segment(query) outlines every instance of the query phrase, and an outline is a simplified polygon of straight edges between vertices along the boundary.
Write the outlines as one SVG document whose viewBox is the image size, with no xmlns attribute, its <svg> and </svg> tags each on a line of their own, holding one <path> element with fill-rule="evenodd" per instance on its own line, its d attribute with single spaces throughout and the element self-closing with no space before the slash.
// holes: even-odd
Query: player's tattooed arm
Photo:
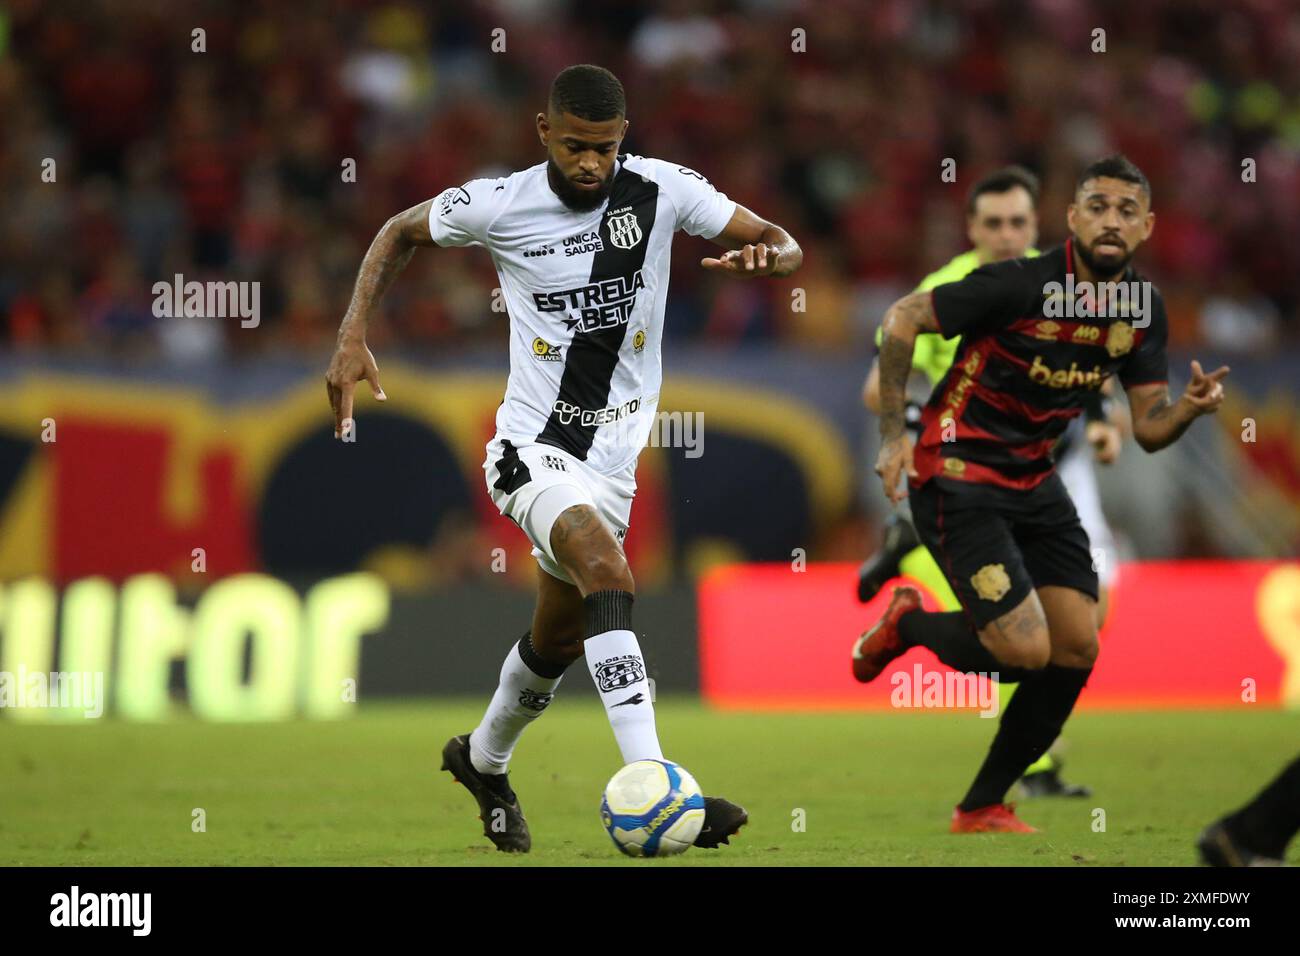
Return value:
<svg viewBox="0 0 1300 956">
<path fill-rule="evenodd" d="M 1204 373 L 1198 361 L 1192 361 L 1191 366 L 1192 377 L 1182 396 L 1175 402 L 1171 402 L 1167 385 L 1163 383 L 1135 386 L 1126 390 L 1129 400 L 1135 441 L 1147 452 L 1155 452 L 1177 441 L 1198 416 L 1215 413 L 1224 400 L 1223 380 L 1230 370 L 1226 365 L 1210 373 Z"/>
<path fill-rule="evenodd" d="M 881 476 L 886 495 L 894 503 L 901 501 L 906 494 L 899 488 L 900 475 L 917 476 L 913 466 L 911 444 L 905 429 L 906 383 L 911 370 L 916 337 L 920 332 L 940 332 L 933 310 L 930 293 L 912 293 L 894 303 L 886 313 L 882 327 L 882 336 L 878 361 L 881 448 L 875 472 Z"/>
<path fill-rule="evenodd" d="M 362 261 L 355 284 L 352 298 L 338 332 L 336 348 L 326 375 L 327 393 L 335 418 L 335 438 L 348 437 L 353 412 L 353 394 L 356 383 L 364 379 L 369 383 L 376 399 L 383 401 L 387 398 L 379 382 L 377 364 L 365 341 L 368 324 L 384 292 L 409 261 L 417 247 L 433 245 L 428 223 L 432 199 L 391 217 L 376 235 Z"/>
<path fill-rule="evenodd" d="M 417 247 L 434 245 L 429 229 L 429 217 L 432 200 L 428 200 L 390 218 L 375 236 L 361 264 L 355 284 L 352 299 L 340 329 L 340 337 L 347 335 L 364 337 L 368 321 L 384 292 L 410 260 Z"/>
<path fill-rule="evenodd" d="M 726 227 L 711 241 L 732 249 L 718 258 L 707 257 L 701 260 L 701 267 L 745 277 L 770 275 L 779 277 L 789 275 L 800 267 L 803 257 L 801 247 L 783 228 L 759 217 L 739 204 Z"/>
<path fill-rule="evenodd" d="M 933 310 L 930 292 L 922 292 L 908 295 L 894 303 L 886 313 L 882 325 L 882 334 L 878 364 L 880 415 L 880 431 L 883 441 L 889 441 L 903 435 L 905 431 L 906 383 L 911 370 L 916 337 L 920 332 L 940 332 Z"/>
</svg>

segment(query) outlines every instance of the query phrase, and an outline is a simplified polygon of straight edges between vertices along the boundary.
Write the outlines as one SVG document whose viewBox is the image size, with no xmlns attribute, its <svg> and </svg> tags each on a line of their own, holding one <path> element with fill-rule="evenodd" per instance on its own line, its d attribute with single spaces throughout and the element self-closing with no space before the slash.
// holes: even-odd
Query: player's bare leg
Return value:
<svg viewBox="0 0 1300 956">
<path fill-rule="evenodd" d="M 575 586 L 539 569 L 538 574 L 538 596 L 532 623 L 533 646 L 542 659 L 565 668 L 583 656 L 583 643 L 585 636 L 585 609 L 582 592 Z"/>
<path fill-rule="evenodd" d="M 1091 596 L 1073 588 L 1054 586 L 1043 586 L 1036 590 L 1046 617 L 1051 639 L 1051 664 L 1076 669 L 1092 669 L 1099 652 L 1097 617 L 1097 603 Z"/>
<path fill-rule="evenodd" d="M 642 759 L 664 759 L 656 733 L 650 686 L 638 641 L 631 627 L 634 582 L 621 546 L 593 508 L 580 504 L 561 513 L 553 528 L 550 541 L 556 559 L 577 585 L 585 613 L 585 650 L 587 663 L 619 745 L 625 764 Z M 721 798 L 705 796 L 705 821 L 694 845 L 711 848 L 725 842 L 748 821 L 744 809 Z M 555 654 L 572 654 L 571 630 L 564 630 L 565 641 L 556 643 Z"/>
<path fill-rule="evenodd" d="M 1031 592 L 1022 602 L 1009 612 L 994 620 L 978 632 L 981 645 L 1001 664 L 1011 668 L 1034 671 L 1043 669 L 1051 659 L 1052 647 L 1048 619 L 1037 592 Z"/>
</svg>

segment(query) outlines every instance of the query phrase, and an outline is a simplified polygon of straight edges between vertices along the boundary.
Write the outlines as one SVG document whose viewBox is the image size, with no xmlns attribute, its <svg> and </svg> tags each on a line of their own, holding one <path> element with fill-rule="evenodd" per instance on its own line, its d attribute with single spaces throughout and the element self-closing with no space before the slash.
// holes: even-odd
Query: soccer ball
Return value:
<svg viewBox="0 0 1300 956">
<path fill-rule="evenodd" d="M 605 789 L 601 806 L 602 822 L 617 847 L 629 856 L 664 856 L 680 854 L 692 845 L 705 822 L 704 798 L 696 781 L 686 769 L 670 761 L 647 759 L 627 764 L 612 777 Z"/>
</svg>

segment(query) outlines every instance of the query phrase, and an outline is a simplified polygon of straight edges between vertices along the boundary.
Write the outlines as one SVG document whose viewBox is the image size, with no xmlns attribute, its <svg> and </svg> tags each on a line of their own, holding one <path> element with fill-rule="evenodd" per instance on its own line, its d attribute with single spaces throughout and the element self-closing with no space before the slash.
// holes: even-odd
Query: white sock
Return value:
<svg viewBox="0 0 1300 956">
<path fill-rule="evenodd" d="M 530 636 L 526 636 L 511 648 L 502 667 L 499 684 L 480 724 L 471 734 L 469 742 L 471 763 L 478 772 L 488 774 L 505 774 L 513 752 L 526 727 L 545 710 L 562 678 L 563 667 L 540 660 L 532 646 Z"/>
<path fill-rule="evenodd" d="M 625 764 L 642 759 L 664 759 L 657 736 L 649 682 L 638 641 L 632 630 L 616 629 L 590 636 L 585 643 L 586 660 L 604 706 Z"/>
</svg>

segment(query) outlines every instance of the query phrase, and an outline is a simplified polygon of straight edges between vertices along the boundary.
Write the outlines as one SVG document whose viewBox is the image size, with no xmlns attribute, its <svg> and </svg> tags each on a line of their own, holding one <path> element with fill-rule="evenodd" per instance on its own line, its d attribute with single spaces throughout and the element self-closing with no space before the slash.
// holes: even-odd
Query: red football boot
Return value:
<svg viewBox="0 0 1300 956">
<path fill-rule="evenodd" d="M 954 809 L 951 825 L 951 833 L 1038 833 L 1037 829 L 1026 824 L 1017 818 L 1014 812 L 1014 804 L 996 804 L 969 811 L 963 811 L 958 807 Z"/>
<path fill-rule="evenodd" d="M 899 619 L 903 614 L 922 607 L 922 598 L 918 589 L 908 586 L 899 586 L 894 589 L 890 603 L 880 620 L 870 629 L 860 636 L 854 645 L 852 653 L 852 668 L 854 676 L 858 681 L 865 683 L 872 681 L 895 659 L 907 650 L 899 638 L 897 627 Z"/>
</svg>

